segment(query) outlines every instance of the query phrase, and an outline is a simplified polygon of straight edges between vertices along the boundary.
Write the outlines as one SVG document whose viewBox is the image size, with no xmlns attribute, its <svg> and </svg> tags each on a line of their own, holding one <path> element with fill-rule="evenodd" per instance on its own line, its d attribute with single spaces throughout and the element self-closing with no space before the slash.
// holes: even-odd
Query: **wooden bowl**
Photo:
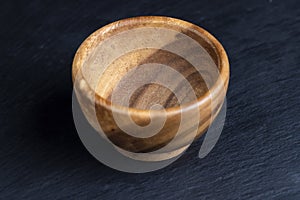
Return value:
<svg viewBox="0 0 300 200">
<path fill-rule="evenodd" d="M 90 124 L 105 138 L 109 140 L 121 153 L 134 159 L 151 161 L 168 159 L 178 155 L 184 151 L 194 139 L 205 132 L 220 110 L 226 94 L 229 78 L 229 65 L 227 56 L 222 46 L 213 36 L 203 29 L 193 24 L 175 18 L 152 16 L 145 16 L 126 19 L 112 23 L 101 28 L 89 36 L 80 46 L 74 58 L 72 72 L 74 88 L 82 110 Z"/>
</svg>

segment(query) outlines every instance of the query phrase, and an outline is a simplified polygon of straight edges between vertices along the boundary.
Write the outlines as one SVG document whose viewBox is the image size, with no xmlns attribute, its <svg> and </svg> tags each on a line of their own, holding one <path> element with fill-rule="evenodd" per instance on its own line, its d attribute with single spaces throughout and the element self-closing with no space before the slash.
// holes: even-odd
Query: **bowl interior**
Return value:
<svg viewBox="0 0 300 200">
<path fill-rule="evenodd" d="M 144 18 L 136 19 L 120 20 L 117 24 L 110 24 L 97 31 L 95 35 L 98 39 L 97 43 L 84 64 L 82 70 L 85 78 L 100 97 L 114 104 L 143 110 L 169 108 L 187 104 L 202 97 L 212 88 L 219 76 L 219 58 L 215 50 L 215 48 L 199 28 L 189 23 L 178 20 L 159 18 Z"/>
</svg>

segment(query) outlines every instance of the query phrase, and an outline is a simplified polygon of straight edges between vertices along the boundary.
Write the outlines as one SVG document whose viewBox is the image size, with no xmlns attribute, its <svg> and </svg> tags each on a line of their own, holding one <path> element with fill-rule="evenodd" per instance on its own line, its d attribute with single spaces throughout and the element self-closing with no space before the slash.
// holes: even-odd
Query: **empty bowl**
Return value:
<svg viewBox="0 0 300 200">
<path fill-rule="evenodd" d="M 168 17 L 144 16 L 125 19 L 106 25 L 93 33 L 81 44 L 74 58 L 72 70 L 72 77 L 78 101 L 82 110 L 88 121 L 97 131 L 101 137 L 105 138 L 121 153 L 133 159 L 148 161 L 156 161 L 168 159 L 179 155 L 187 149 L 194 139 L 200 136 L 206 131 L 221 109 L 227 90 L 229 78 L 229 65 L 226 53 L 221 44 L 209 33 L 203 29 L 191 23 L 181 20 Z"/>
</svg>

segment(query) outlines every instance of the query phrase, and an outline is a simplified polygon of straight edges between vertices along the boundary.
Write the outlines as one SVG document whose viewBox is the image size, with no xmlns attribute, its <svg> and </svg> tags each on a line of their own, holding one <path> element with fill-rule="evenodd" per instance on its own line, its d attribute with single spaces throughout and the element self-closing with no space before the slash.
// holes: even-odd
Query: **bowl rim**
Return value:
<svg viewBox="0 0 300 200">
<path fill-rule="evenodd" d="M 201 96 L 195 100 L 188 102 L 178 106 L 173 107 L 169 107 L 162 110 L 151 110 L 151 114 L 160 114 L 162 111 L 168 114 L 172 114 L 180 112 L 187 110 L 194 109 L 206 103 L 215 96 L 222 91 L 226 93 L 228 88 L 230 72 L 228 58 L 226 52 L 224 48 L 221 44 L 214 36 L 204 29 L 190 22 L 175 18 L 171 17 L 163 16 L 138 16 L 136 17 L 126 18 L 108 24 L 98 29 L 88 36 L 81 44 L 77 50 L 73 60 L 72 67 L 72 80 L 75 85 L 75 78 L 78 72 L 81 68 L 83 64 L 88 57 L 91 50 L 90 48 L 94 49 L 98 44 L 93 44 L 95 39 L 104 32 L 113 28 L 118 27 L 121 23 L 125 25 L 140 22 L 167 22 L 171 25 L 180 26 L 190 31 L 192 30 L 197 32 L 207 43 L 211 46 L 214 51 L 218 60 L 219 75 L 212 87 Z M 136 113 L 149 115 L 150 110 L 140 109 L 132 107 L 128 107 L 117 104 L 115 104 L 103 97 L 98 94 L 93 90 L 89 88 L 90 90 L 94 91 L 95 97 L 95 104 L 99 103 L 106 108 L 112 110 L 123 113 L 123 112 L 128 113 L 134 114 Z"/>
</svg>

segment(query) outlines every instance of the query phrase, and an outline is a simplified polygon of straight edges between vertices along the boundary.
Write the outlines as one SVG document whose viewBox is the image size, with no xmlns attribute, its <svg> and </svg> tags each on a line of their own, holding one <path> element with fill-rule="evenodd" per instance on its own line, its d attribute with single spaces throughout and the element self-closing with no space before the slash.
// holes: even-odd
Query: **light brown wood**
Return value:
<svg viewBox="0 0 300 200">
<path fill-rule="evenodd" d="M 125 19 L 112 23 L 96 31 L 85 40 L 79 48 L 74 58 L 73 64 L 72 75 L 74 86 L 77 90 L 77 97 L 83 111 L 91 125 L 97 129 L 96 123 L 100 125 L 106 137 L 124 153 L 130 157 L 130 151 L 135 159 L 150 160 L 163 160 L 177 155 L 183 151 L 194 137 L 189 130 L 196 129 L 197 137 L 203 134 L 220 110 L 227 90 L 229 78 L 229 65 L 227 56 L 222 46 L 213 36 L 203 29 L 191 23 L 168 17 L 147 16 Z M 109 63 L 100 76 L 91 70 L 83 72 L 87 67 L 96 63 L 101 66 L 105 61 L 105 55 L 98 62 L 99 45 L 119 34 L 137 28 L 159 28 L 170 30 L 171 35 L 176 31 L 176 36 L 164 39 L 169 42 L 162 48 L 143 48 L 124 53 Z M 119 117 L 129 115 L 135 123 L 141 126 L 147 126 L 151 121 L 151 116 L 158 119 L 164 113 L 161 109 L 149 112 L 154 104 L 160 104 L 164 109 L 166 116 L 166 120 L 162 129 L 156 134 L 150 137 L 144 138 L 132 136 L 118 127 L 112 112 L 114 110 Z M 161 64 L 169 67 L 180 73 L 188 82 L 196 95 L 196 99 L 190 98 L 190 92 L 179 78 L 163 71 L 152 70 L 155 64 Z M 128 105 L 118 101 L 114 102 L 112 98 L 112 93 L 119 101 L 139 80 L 139 75 L 146 76 L 148 83 L 137 88 L 130 97 Z M 199 110 L 201 116 L 199 124 L 188 123 L 186 120 L 184 125 L 185 131 L 176 136 L 182 119 L 182 113 L 192 119 L 196 117 L 194 110 Z M 160 156 L 148 158 L 136 157 L 136 153 L 152 152 L 166 146 L 172 141 L 172 145 L 162 152 Z M 197 51 L 182 39 L 183 35 L 191 38 L 204 49 L 205 53 Z M 110 53 L 122 52 L 122 45 L 116 42 L 111 45 Z M 147 39 L 153 37 L 145 30 L 144 34 L 139 34 L 137 40 L 147 43 Z M 163 85 L 152 83 L 161 78 L 173 87 L 173 91 Z M 167 50 L 173 48 L 182 48 L 185 56 L 183 57 Z M 200 69 L 187 60 L 194 57 L 199 58 Z M 143 74 L 136 74 L 141 66 L 153 63 L 143 70 Z M 213 75 L 211 65 L 216 65 L 218 75 Z M 97 83 L 93 88 L 89 83 L 90 79 L 97 79 Z M 96 121 L 92 117 L 93 108 L 96 112 Z M 161 34 L 156 37 L 166 37 Z"/>
</svg>

